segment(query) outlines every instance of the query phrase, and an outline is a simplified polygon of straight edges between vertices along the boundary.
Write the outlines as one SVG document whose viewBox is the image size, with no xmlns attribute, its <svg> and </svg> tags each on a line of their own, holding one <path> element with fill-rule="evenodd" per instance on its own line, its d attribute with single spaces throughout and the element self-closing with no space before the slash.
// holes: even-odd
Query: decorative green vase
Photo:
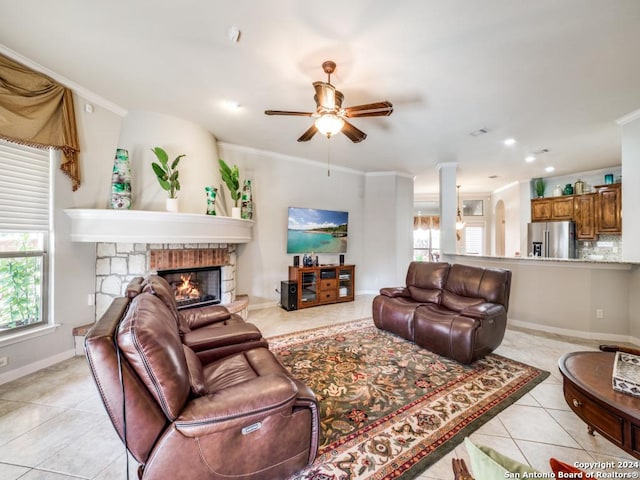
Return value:
<svg viewBox="0 0 640 480">
<path fill-rule="evenodd" d="M 245 180 L 242 192 L 241 199 L 241 218 L 251 220 L 253 217 L 253 208 L 252 189 L 251 180 Z"/>
<path fill-rule="evenodd" d="M 112 173 L 112 183 L 110 205 L 112 209 L 131 209 L 131 171 L 128 151 L 125 149 L 118 148 L 116 152 Z"/>
<path fill-rule="evenodd" d="M 208 186 L 205 189 L 207 202 L 207 206 L 206 215 L 216 215 L 215 205 L 215 201 L 217 193 L 217 188 Z"/>
</svg>

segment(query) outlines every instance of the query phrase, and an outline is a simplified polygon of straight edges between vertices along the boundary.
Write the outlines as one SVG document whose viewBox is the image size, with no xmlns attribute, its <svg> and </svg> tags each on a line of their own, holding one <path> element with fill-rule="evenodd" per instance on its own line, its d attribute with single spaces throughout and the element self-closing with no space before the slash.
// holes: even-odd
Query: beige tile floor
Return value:
<svg viewBox="0 0 640 480">
<path fill-rule="evenodd" d="M 125 458 L 122 446 L 106 416 L 83 357 L 77 357 L 0 387 L 0 480 L 69 480 L 74 479 L 125 480 Z M 570 462 L 612 461 L 632 458 L 599 436 L 589 436 L 585 425 L 569 410 L 563 399 L 560 374 L 557 369 L 557 359 L 566 352 L 596 348 L 597 343 L 509 329 L 497 353 L 548 370 L 552 375 L 519 401 L 495 417 L 471 436 L 476 443 L 490 446 L 511 457 L 545 472 L 549 472 L 548 459 L 552 456 Z M 249 319 L 259 327 L 267 337 L 330 324 L 370 317 L 372 296 L 363 296 L 350 303 L 312 308 L 291 312 L 276 308 L 251 311 Z M 455 456 L 468 459 L 464 446 L 460 446 L 421 475 L 420 480 L 452 480 L 451 458 Z M 130 462 L 131 479 L 135 479 L 135 463 Z"/>
</svg>

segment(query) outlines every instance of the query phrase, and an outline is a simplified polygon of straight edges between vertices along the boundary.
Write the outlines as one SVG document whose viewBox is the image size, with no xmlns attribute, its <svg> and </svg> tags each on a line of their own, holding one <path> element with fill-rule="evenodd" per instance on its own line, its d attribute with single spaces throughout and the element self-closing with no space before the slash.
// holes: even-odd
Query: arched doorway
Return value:
<svg viewBox="0 0 640 480">
<path fill-rule="evenodd" d="M 494 219 L 495 217 L 495 229 L 494 227 L 495 235 L 495 256 L 505 256 L 505 206 L 503 200 L 500 200 L 496 203 Z"/>
</svg>

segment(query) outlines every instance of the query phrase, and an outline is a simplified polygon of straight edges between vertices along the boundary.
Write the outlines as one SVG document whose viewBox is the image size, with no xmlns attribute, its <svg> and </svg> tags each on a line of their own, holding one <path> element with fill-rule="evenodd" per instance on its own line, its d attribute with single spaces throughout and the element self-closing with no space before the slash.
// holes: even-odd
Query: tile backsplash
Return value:
<svg viewBox="0 0 640 480">
<path fill-rule="evenodd" d="M 578 259 L 589 260 L 618 261 L 622 260 L 622 239 L 621 235 L 607 235 L 601 234 L 597 240 L 581 241 L 577 241 Z"/>
</svg>

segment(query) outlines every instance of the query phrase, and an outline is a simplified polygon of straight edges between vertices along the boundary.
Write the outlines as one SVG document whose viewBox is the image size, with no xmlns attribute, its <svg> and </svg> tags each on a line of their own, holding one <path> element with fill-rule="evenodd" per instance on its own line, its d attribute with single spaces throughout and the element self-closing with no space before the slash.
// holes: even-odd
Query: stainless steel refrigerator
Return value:
<svg viewBox="0 0 640 480">
<path fill-rule="evenodd" d="M 551 258 L 560 258 L 565 259 L 576 258 L 575 222 L 569 221 L 561 221 L 559 222 L 536 222 L 528 224 L 528 240 L 527 247 L 529 256 L 535 256 Z"/>
</svg>

